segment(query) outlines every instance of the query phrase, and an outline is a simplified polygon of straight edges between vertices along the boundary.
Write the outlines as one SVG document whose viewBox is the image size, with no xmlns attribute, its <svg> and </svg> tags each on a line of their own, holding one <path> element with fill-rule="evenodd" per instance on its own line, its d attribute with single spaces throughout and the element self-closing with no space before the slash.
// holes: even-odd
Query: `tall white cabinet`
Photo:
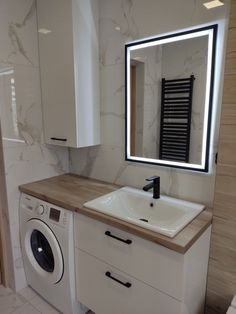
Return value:
<svg viewBox="0 0 236 314">
<path fill-rule="evenodd" d="M 98 37 L 98 0 L 37 0 L 38 31 L 39 33 L 39 50 L 42 94 L 44 129 L 45 143 L 73 147 L 82 147 L 96 145 L 100 144 L 100 109 L 99 102 L 100 98 L 99 91 L 99 60 Z"/>
</svg>

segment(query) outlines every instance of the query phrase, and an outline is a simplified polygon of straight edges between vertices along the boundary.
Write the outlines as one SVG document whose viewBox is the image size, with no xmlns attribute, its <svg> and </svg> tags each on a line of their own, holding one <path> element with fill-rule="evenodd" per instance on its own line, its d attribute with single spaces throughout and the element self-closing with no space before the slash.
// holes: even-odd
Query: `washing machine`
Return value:
<svg viewBox="0 0 236 314">
<path fill-rule="evenodd" d="M 83 314 L 88 310 L 76 301 L 75 284 L 74 246 L 73 219 L 73 213 L 64 209 L 23 193 L 22 192 L 20 202 L 20 231 L 23 260 L 26 277 L 28 285 L 30 286 L 49 303 L 61 312 L 67 314 Z"/>
</svg>

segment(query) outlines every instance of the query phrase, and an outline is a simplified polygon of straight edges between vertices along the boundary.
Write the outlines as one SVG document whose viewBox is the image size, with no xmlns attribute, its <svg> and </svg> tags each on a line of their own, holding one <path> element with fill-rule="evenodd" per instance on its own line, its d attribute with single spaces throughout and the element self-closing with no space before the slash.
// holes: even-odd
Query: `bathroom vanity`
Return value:
<svg viewBox="0 0 236 314">
<path fill-rule="evenodd" d="M 98 314 L 137 314 L 141 313 L 156 314 L 198 314 L 204 312 L 206 281 L 209 253 L 212 213 L 206 209 L 173 238 L 168 237 L 100 212 L 84 207 L 83 204 L 98 197 L 116 190 L 121 187 L 99 181 L 68 174 L 20 186 L 21 191 L 67 209 L 74 211 L 75 241 L 76 271 L 77 297 L 80 302 Z"/>
<path fill-rule="evenodd" d="M 121 313 L 147 313 L 154 314 L 203 313 L 209 248 L 210 238 L 210 226 L 186 253 L 182 254 L 151 242 L 129 233 L 87 217 L 81 214 L 75 215 L 77 272 L 77 294 L 80 301 L 98 314 Z M 116 238 L 111 238 L 105 234 L 109 233 Z"/>
</svg>

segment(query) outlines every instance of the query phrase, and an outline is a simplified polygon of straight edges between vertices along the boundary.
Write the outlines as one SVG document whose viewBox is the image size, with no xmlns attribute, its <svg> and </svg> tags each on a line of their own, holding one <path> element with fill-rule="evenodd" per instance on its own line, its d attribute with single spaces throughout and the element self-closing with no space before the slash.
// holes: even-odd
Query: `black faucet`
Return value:
<svg viewBox="0 0 236 314">
<path fill-rule="evenodd" d="M 158 176 L 153 176 L 148 178 L 147 177 L 146 181 L 152 181 L 152 182 L 144 186 L 143 189 L 145 191 L 149 191 L 152 187 L 153 189 L 153 198 L 155 199 L 159 199 L 160 197 L 160 177 Z"/>
</svg>

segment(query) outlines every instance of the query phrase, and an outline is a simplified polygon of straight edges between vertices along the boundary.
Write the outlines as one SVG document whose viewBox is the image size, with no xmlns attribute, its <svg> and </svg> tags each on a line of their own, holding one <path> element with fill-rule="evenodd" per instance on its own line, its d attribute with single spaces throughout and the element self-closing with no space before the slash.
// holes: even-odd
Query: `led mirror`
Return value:
<svg viewBox="0 0 236 314">
<path fill-rule="evenodd" d="M 141 162 L 205 172 L 208 172 L 209 162 L 211 119 L 214 71 L 217 24 L 206 27 L 192 30 L 126 44 L 125 50 L 126 56 L 126 160 L 137 162 Z"/>
</svg>

